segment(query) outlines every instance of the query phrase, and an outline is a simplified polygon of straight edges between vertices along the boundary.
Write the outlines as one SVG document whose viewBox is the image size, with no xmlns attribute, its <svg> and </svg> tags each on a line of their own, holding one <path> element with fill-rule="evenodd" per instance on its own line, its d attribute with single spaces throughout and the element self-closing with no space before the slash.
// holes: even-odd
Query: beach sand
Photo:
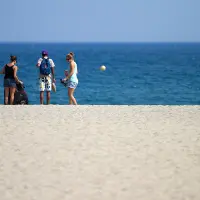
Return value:
<svg viewBox="0 0 200 200">
<path fill-rule="evenodd" d="M 53 106 L 36 106 L 0 106 L 0 200 L 135 200 L 200 200 L 200 106 Z"/>
</svg>

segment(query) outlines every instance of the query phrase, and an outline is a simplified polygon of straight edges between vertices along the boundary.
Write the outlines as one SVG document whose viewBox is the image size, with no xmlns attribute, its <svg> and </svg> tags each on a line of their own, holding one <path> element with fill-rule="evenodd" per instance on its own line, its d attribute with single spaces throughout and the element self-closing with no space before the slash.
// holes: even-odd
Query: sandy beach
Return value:
<svg viewBox="0 0 200 200">
<path fill-rule="evenodd" d="M 0 106 L 0 200 L 135 200 L 200 200 L 200 106 L 55 106 L 36 106 Z"/>
</svg>

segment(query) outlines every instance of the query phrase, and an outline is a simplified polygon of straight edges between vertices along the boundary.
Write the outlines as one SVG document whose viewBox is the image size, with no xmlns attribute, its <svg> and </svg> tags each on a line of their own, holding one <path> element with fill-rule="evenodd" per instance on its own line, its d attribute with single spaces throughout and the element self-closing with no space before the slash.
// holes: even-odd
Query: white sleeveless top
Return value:
<svg viewBox="0 0 200 200">
<path fill-rule="evenodd" d="M 74 68 L 74 72 L 72 76 L 70 77 L 69 81 L 71 81 L 77 83 L 78 83 L 77 72 L 77 66 L 76 62 L 74 62 L 75 64 Z"/>
</svg>

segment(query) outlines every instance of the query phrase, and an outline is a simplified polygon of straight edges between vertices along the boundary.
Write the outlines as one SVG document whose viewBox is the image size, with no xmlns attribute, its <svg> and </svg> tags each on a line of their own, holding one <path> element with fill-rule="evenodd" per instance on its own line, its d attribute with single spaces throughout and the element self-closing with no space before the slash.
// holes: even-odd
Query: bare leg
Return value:
<svg viewBox="0 0 200 200">
<path fill-rule="evenodd" d="M 43 104 L 44 102 L 44 92 L 42 91 L 40 91 L 40 104 Z"/>
<path fill-rule="evenodd" d="M 72 99 L 69 97 L 69 105 L 73 105 Z"/>
<path fill-rule="evenodd" d="M 47 91 L 47 105 L 50 104 L 50 91 Z"/>
<path fill-rule="evenodd" d="M 76 98 L 75 100 L 74 94 L 74 90 L 76 90 L 72 88 L 68 88 L 68 94 L 69 100 L 69 104 L 72 105 L 72 104 L 77 105 Z"/>
<path fill-rule="evenodd" d="M 9 87 L 5 87 L 5 94 L 4 99 L 5 105 L 8 105 L 8 101 L 9 91 Z"/>
<path fill-rule="evenodd" d="M 68 95 L 69 101 L 69 105 L 73 105 L 72 98 L 71 100 L 70 93 L 70 88 L 68 88 Z"/>
<path fill-rule="evenodd" d="M 77 102 L 75 96 L 74 98 L 74 93 L 75 89 L 73 89 L 72 92 L 73 97 L 72 102 L 73 100 L 74 105 L 77 105 Z"/>
<path fill-rule="evenodd" d="M 10 89 L 10 104 L 13 105 L 15 92 L 16 90 L 16 88 L 12 87 Z"/>
</svg>

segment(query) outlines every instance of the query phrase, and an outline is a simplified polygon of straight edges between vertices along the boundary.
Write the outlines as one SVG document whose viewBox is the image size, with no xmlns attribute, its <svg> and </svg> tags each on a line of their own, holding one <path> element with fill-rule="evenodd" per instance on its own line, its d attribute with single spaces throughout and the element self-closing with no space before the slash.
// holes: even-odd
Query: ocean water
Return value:
<svg viewBox="0 0 200 200">
<path fill-rule="evenodd" d="M 79 84 L 75 92 L 75 96 L 77 100 L 78 104 L 85 105 L 161 105 L 200 105 L 200 43 L 106 43 L 66 43 L 62 44 L 44 43 L 18 43 L 6 44 L 0 44 L 0 67 L 8 62 L 10 54 L 18 55 L 18 68 L 19 66 L 18 77 L 25 83 L 25 89 L 28 95 L 30 104 L 39 104 L 38 79 L 38 70 L 35 66 L 42 50 L 45 49 L 49 51 L 49 55 L 54 61 L 56 65 L 56 77 L 57 93 L 51 93 L 51 104 L 68 104 L 67 89 L 58 80 L 64 77 L 64 70 L 68 68 L 65 58 L 66 54 L 72 50 L 75 54 L 75 58 L 78 65 L 78 73 Z M 3 74 L 0 77 L 0 104 L 3 104 Z M 104 64 L 107 67 L 106 71 L 100 71 L 99 67 Z"/>
</svg>

